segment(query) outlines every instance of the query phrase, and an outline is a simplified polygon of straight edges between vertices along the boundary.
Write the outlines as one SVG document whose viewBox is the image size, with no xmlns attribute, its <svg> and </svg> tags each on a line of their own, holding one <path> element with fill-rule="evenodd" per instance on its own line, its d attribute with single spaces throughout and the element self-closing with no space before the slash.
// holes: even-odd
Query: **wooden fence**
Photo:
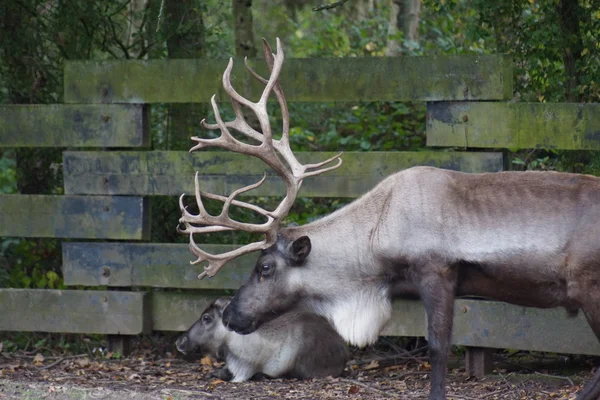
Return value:
<svg viewBox="0 0 600 400">
<path fill-rule="evenodd" d="M 185 244 L 149 243 L 149 210 L 147 196 L 192 193 L 194 172 L 199 169 L 202 188 L 222 195 L 260 178 L 266 166 L 236 154 L 206 152 L 190 155 L 185 151 L 149 151 L 148 103 L 206 102 L 214 92 L 221 93 L 220 77 L 226 63 L 221 60 L 160 60 L 152 61 L 68 62 L 65 68 L 65 104 L 0 106 L 0 147 L 69 147 L 63 153 L 64 195 L 0 195 L 0 236 L 66 238 L 62 245 L 64 282 L 69 286 L 102 287 L 107 290 L 60 290 L 0 289 L 0 330 L 93 333 L 112 335 L 135 335 L 152 331 L 179 331 L 187 329 L 213 297 L 202 289 L 237 289 L 248 274 L 255 256 L 245 256 L 228 265 L 214 279 L 196 280 L 201 267 L 188 264 L 193 257 Z M 281 81 L 289 101 L 335 102 L 383 100 L 427 102 L 427 145 L 438 147 L 505 149 L 510 148 L 600 149 L 600 104 L 536 104 L 507 102 L 512 96 L 512 64 L 504 56 L 423 57 L 330 59 L 292 59 L 284 66 Z M 600 345 L 583 317 L 567 319 L 564 311 L 526 308 L 490 301 L 460 300 L 456 302 L 453 343 L 474 348 L 504 348 L 600 355 Z M 500 171 L 504 165 L 502 152 L 433 151 L 345 153 L 343 167 L 305 182 L 300 195 L 310 197 L 358 197 L 387 175 L 418 164 L 471 172 Z M 393 318 L 383 335 L 426 336 L 426 316 L 420 301 L 395 301 Z M 260 196 L 282 193 L 276 179 L 270 179 L 254 193 Z M 238 61 L 233 76 L 234 85 L 255 85 L 248 83 Z M 300 153 L 300 160 L 322 160 L 329 156 L 321 153 Z M 194 291 L 155 290 L 151 288 L 199 289 Z M 211 249 L 220 251 L 228 246 L 212 245 Z"/>
</svg>

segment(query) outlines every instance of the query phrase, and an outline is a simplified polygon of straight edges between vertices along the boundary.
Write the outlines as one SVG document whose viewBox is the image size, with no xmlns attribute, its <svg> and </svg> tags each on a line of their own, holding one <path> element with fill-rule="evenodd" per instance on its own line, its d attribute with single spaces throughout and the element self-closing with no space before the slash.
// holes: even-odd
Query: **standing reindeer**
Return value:
<svg viewBox="0 0 600 400">
<path fill-rule="evenodd" d="M 218 139 L 191 138 L 197 143 L 190 151 L 216 146 L 259 158 L 275 171 L 287 185 L 286 195 L 274 212 L 234 199 L 240 194 L 259 186 L 264 180 L 236 191 L 227 197 L 200 192 L 196 174 L 196 199 L 200 211 L 197 216 L 188 212 L 180 198 L 182 231 L 190 234 L 190 249 L 198 258 L 194 263 L 209 261 L 200 277 L 215 275 L 226 262 L 242 254 L 262 250 L 251 276 L 236 294 L 222 316 L 224 323 L 238 333 L 249 334 L 264 323 L 291 309 L 302 309 L 326 317 L 346 341 L 359 346 L 374 342 L 391 315 L 392 297 L 417 296 L 422 299 L 427 314 L 429 351 L 432 366 L 430 399 L 445 399 L 446 366 L 451 336 L 455 296 L 479 296 L 525 306 L 545 308 L 563 306 L 572 316 L 582 309 L 594 332 L 600 340 L 600 179 L 590 176 L 551 172 L 511 172 L 472 174 L 426 167 L 411 168 L 389 176 L 362 197 L 328 216 L 304 226 L 283 228 L 279 224 L 289 211 L 304 179 L 340 167 L 339 155 L 316 165 L 301 165 L 291 151 L 289 141 L 289 116 L 285 99 L 278 80 L 284 58 L 281 43 L 277 39 L 277 51 L 274 55 L 265 41 L 265 58 L 271 73 L 268 80 L 261 78 L 246 64 L 251 74 L 266 86 L 258 102 L 251 102 L 237 93 L 230 83 L 231 59 L 223 76 L 223 85 L 232 102 L 236 117 L 232 122 L 222 122 L 215 99 L 211 100 L 217 123 L 203 126 L 222 132 Z M 213 255 L 201 250 L 194 241 L 193 233 L 239 230 L 263 234 L 263 240 L 223 254 Z M 273 139 L 266 106 L 272 92 L 282 109 L 283 131 L 280 139 Z M 267 219 L 263 224 L 247 224 L 229 218 L 230 205 L 252 210 Z M 600 368 L 577 399 L 591 400 L 600 398 Z M 208 215 L 202 204 L 202 196 L 223 201 L 223 210 L 219 216 Z M 246 124 L 241 111 L 243 105 L 258 116 L 262 133 Z M 229 129 L 233 129 L 260 144 L 252 145 L 235 139 Z M 325 166 L 337 159 L 335 166 Z"/>
</svg>

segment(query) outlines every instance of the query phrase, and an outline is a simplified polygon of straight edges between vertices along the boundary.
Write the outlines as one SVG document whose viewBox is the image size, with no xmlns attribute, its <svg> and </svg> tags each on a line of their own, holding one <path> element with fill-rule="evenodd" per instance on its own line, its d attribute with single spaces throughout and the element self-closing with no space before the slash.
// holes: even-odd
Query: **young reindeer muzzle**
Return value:
<svg viewBox="0 0 600 400">
<path fill-rule="evenodd" d="M 190 251 L 198 258 L 190 264 L 197 264 L 207 260 L 208 264 L 197 278 L 212 277 L 228 262 L 244 254 L 259 250 L 263 250 L 275 244 L 280 223 L 292 207 L 304 179 L 338 168 L 342 163 L 342 152 L 322 162 L 303 165 L 295 157 L 290 147 L 290 119 L 286 101 L 279 82 L 279 77 L 284 59 L 281 41 L 277 38 L 277 51 L 274 55 L 269 45 L 263 38 L 264 55 L 270 74 L 269 79 L 264 79 L 251 69 L 246 58 L 245 65 L 252 76 L 266 86 L 257 102 L 253 102 L 241 96 L 231 85 L 230 78 L 234 59 L 230 59 L 222 78 L 224 90 L 230 98 L 235 115 L 234 121 L 224 122 L 221 118 L 214 94 L 211 99 L 211 104 L 215 114 L 216 124 L 208 124 L 204 119 L 201 126 L 210 130 L 220 130 L 220 137 L 212 139 L 194 137 L 190 138 L 197 143 L 190 149 L 190 153 L 208 147 L 216 147 L 255 157 L 263 161 L 281 177 L 286 185 L 286 194 L 280 204 L 272 211 L 234 199 L 239 195 L 260 186 L 266 180 L 266 175 L 257 183 L 238 189 L 227 197 L 200 191 L 198 171 L 195 176 L 195 196 L 199 211 L 197 215 L 189 212 L 183 202 L 184 194 L 179 199 L 182 216 L 179 221 L 184 227 L 177 230 L 190 236 Z M 211 254 L 201 249 L 194 240 L 193 234 L 223 231 L 242 231 L 264 235 L 263 240 L 251 243 L 222 254 Z M 272 92 L 281 108 L 282 120 L 282 134 L 280 139 L 274 139 L 267 110 L 267 102 Z M 245 223 L 231 219 L 229 212 L 231 205 L 247 209 L 261 215 L 267 219 L 266 223 L 258 224 Z M 202 197 L 224 202 L 221 213 L 215 216 L 209 214 L 203 205 Z M 241 107 L 249 108 L 257 117 L 261 132 L 257 131 L 246 122 Z M 232 129 L 261 144 L 251 145 L 237 139 L 230 133 Z M 336 160 L 335 166 L 323 167 Z"/>
</svg>

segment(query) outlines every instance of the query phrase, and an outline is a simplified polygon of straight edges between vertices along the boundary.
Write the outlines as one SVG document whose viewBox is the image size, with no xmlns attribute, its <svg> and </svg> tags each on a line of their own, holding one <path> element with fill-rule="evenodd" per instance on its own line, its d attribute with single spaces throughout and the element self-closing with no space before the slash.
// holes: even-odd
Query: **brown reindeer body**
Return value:
<svg viewBox="0 0 600 400">
<path fill-rule="evenodd" d="M 263 252 L 250 279 L 238 292 L 224 316 L 225 324 L 238 332 L 248 332 L 278 313 L 297 307 L 326 316 L 346 340 L 359 346 L 374 342 L 391 315 L 391 301 L 393 297 L 417 296 L 423 299 L 428 316 L 430 351 L 432 362 L 432 399 L 443 399 L 444 379 L 452 327 L 453 303 L 456 296 L 479 296 L 521 305 L 545 308 L 563 306 L 572 315 L 582 308 L 596 335 L 600 338 L 600 240 L 598 224 L 600 220 L 600 179 L 589 176 L 551 172 L 510 172 L 483 174 L 470 174 L 425 167 L 416 167 L 392 175 L 360 199 L 322 219 L 305 226 L 281 229 L 279 243 Z M 293 263 L 293 244 L 309 237 L 309 250 L 304 258 Z M 273 264 L 267 276 L 262 273 L 263 265 Z"/>
<path fill-rule="evenodd" d="M 222 130 L 220 139 L 194 139 L 199 143 L 193 150 L 212 145 L 259 157 L 279 174 L 288 187 L 284 201 L 272 212 L 234 199 L 236 195 L 257 186 L 240 189 L 227 198 L 201 193 L 196 183 L 196 198 L 201 210 L 199 215 L 189 214 L 181 200 L 183 231 L 190 234 L 190 245 L 199 262 L 210 262 L 203 275 L 214 275 L 230 259 L 257 249 L 262 250 L 252 274 L 223 313 L 224 324 L 238 333 L 248 334 L 278 315 L 296 309 L 325 316 L 345 340 L 359 346 L 374 342 L 391 316 L 392 297 L 420 297 L 424 304 L 428 321 L 428 340 L 432 367 L 430 399 L 445 399 L 446 364 L 451 340 L 454 299 L 458 296 L 480 296 L 521 305 L 546 308 L 562 306 L 572 315 L 583 310 L 595 334 L 600 338 L 600 179 L 590 176 L 552 172 L 513 172 L 471 174 L 426 167 L 416 167 L 399 172 L 385 179 L 361 198 L 326 217 L 301 227 L 280 228 L 281 219 L 287 214 L 304 178 L 322 173 L 340 166 L 321 168 L 337 157 L 315 165 L 301 166 L 289 149 L 289 116 L 277 79 L 284 58 L 279 40 L 277 54 L 265 46 L 265 58 L 272 73 L 269 81 L 258 77 L 267 87 L 258 103 L 248 102 L 233 90 L 229 82 L 230 64 L 223 77 L 225 88 L 232 98 L 235 107 L 242 103 L 255 111 L 261 120 L 262 136 L 244 123 L 241 112 L 236 111 L 236 120 L 225 123 L 218 118 L 216 124 L 206 127 Z M 244 230 L 264 234 L 264 240 L 221 255 L 207 254 L 194 243 L 193 234 L 226 230 Z M 282 109 L 283 133 L 281 140 L 273 139 L 266 115 L 266 99 L 272 89 Z M 232 204 L 251 209 L 267 218 L 266 224 L 252 226 L 229 219 L 227 212 Z M 579 400 L 591 400 L 600 398 L 600 369 L 579 396 Z M 224 201 L 223 213 L 215 217 L 208 215 L 201 205 L 202 195 Z M 232 128 L 260 142 L 260 146 L 245 147 L 228 134 Z M 283 158 L 288 166 L 278 164 Z"/>
</svg>

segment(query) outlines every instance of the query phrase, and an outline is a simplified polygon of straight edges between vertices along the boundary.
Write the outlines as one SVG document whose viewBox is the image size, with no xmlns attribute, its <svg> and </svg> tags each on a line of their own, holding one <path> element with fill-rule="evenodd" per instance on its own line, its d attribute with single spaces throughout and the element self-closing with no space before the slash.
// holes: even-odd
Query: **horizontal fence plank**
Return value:
<svg viewBox="0 0 600 400">
<path fill-rule="evenodd" d="M 168 195 L 179 195 L 183 193 L 193 193 L 195 171 L 200 171 L 200 183 L 203 191 L 226 195 L 243 186 L 258 182 L 265 171 L 269 174 L 266 183 L 249 193 L 258 196 L 285 195 L 285 189 L 282 181 L 262 162 L 254 158 L 229 152 L 198 152 L 191 155 L 186 152 L 163 151 L 143 152 L 77 152 L 65 151 L 63 155 L 65 192 L 69 194 Z M 340 168 L 322 175 L 307 179 L 299 195 L 309 197 L 358 197 L 369 190 L 385 177 L 403 169 L 419 165 L 425 165 L 469 172 L 496 172 L 502 169 L 502 153 L 444 152 L 425 151 L 421 152 L 348 152 L 342 156 L 344 163 Z M 335 154 L 326 152 L 301 152 L 296 154 L 303 163 L 322 161 Z"/>
<path fill-rule="evenodd" d="M 200 316 L 212 301 L 219 297 L 215 295 L 169 292 L 162 292 L 154 291 L 151 298 L 152 320 L 152 324 L 153 330 L 160 331 L 186 331 Z"/>
<path fill-rule="evenodd" d="M 147 294 L 141 292 L 61 290 L 23 289 L 0 289 L 0 331 L 24 331 L 102 334 L 117 334 L 132 335 L 150 332 L 151 324 L 151 319 L 149 315 L 150 305 L 145 299 Z"/>
<path fill-rule="evenodd" d="M 568 318 L 563 308 L 548 309 L 541 309 L 522 307 L 500 302 L 469 300 L 458 300 L 455 305 L 455 314 L 453 336 L 453 343 L 458 345 L 543 351 L 562 353 L 600 355 L 600 344 L 587 322 L 582 312 L 575 318 Z"/>
<path fill-rule="evenodd" d="M 122 104 L 106 105 L 74 105 L 53 104 L 49 105 L 0 105 L 0 147 L 137 147 L 149 145 L 149 132 L 146 108 L 141 105 Z"/>
<path fill-rule="evenodd" d="M 37 195 L 0 195 L 0 236 L 25 237 L 42 237 L 96 239 L 123 239 L 136 240 L 149 238 L 149 224 L 147 200 L 139 197 L 81 196 Z"/>
<path fill-rule="evenodd" d="M 461 299 L 455 302 L 454 326 L 452 344 L 479 347 L 502 348 L 577 354 L 600 355 L 600 344 L 587 324 L 584 317 L 567 318 L 563 309 L 545 310 L 521 307 L 499 302 Z M 155 330 L 176 331 L 186 331 L 199 317 L 201 313 L 217 296 L 186 293 L 152 292 L 153 326 Z M 392 318 L 381 334 L 389 336 L 426 336 L 427 326 L 425 312 L 421 302 L 412 300 L 396 300 L 394 304 Z"/>
<path fill-rule="evenodd" d="M 190 261 L 195 259 L 187 244 L 95 243 L 72 242 L 63 244 L 63 274 L 65 285 L 71 285 L 125 287 L 132 286 L 213 289 L 238 289 L 247 278 L 256 260 L 258 253 L 248 254 L 232 261 L 215 277 L 200 280 L 196 278 L 203 270 L 204 265 L 191 265 Z M 206 251 L 220 253 L 233 249 L 234 245 L 201 245 Z"/>
<path fill-rule="evenodd" d="M 517 149 L 538 148 L 572 150 L 586 149 L 591 150 L 600 150 L 600 104 L 556 103 L 528 103 L 445 102 L 441 103 L 427 103 L 427 146 L 453 146 L 477 148 L 506 148 Z"/>
<path fill-rule="evenodd" d="M 486 100 L 508 99 L 512 97 L 512 61 L 508 57 L 500 55 L 463 55 L 456 56 L 333 58 L 288 59 L 279 78 L 288 101 L 322 102 L 327 101 L 393 101 Z M 221 76 L 227 64 L 227 60 L 203 59 L 184 60 L 120 61 L 67 61 L 64 71 L 65 103 L 171 103 L 208 102 L 213 93 L 222 93 Z M 251 98 L 257 98 L 262 88 L 245 70 L 242 59 L 235 59 L 232 82 L 241 94 L 242 88 L 251 87 Z M 264 62 L 260 60 L 252 60 L 258 72 L 266 76 Z"/>
</svg>

